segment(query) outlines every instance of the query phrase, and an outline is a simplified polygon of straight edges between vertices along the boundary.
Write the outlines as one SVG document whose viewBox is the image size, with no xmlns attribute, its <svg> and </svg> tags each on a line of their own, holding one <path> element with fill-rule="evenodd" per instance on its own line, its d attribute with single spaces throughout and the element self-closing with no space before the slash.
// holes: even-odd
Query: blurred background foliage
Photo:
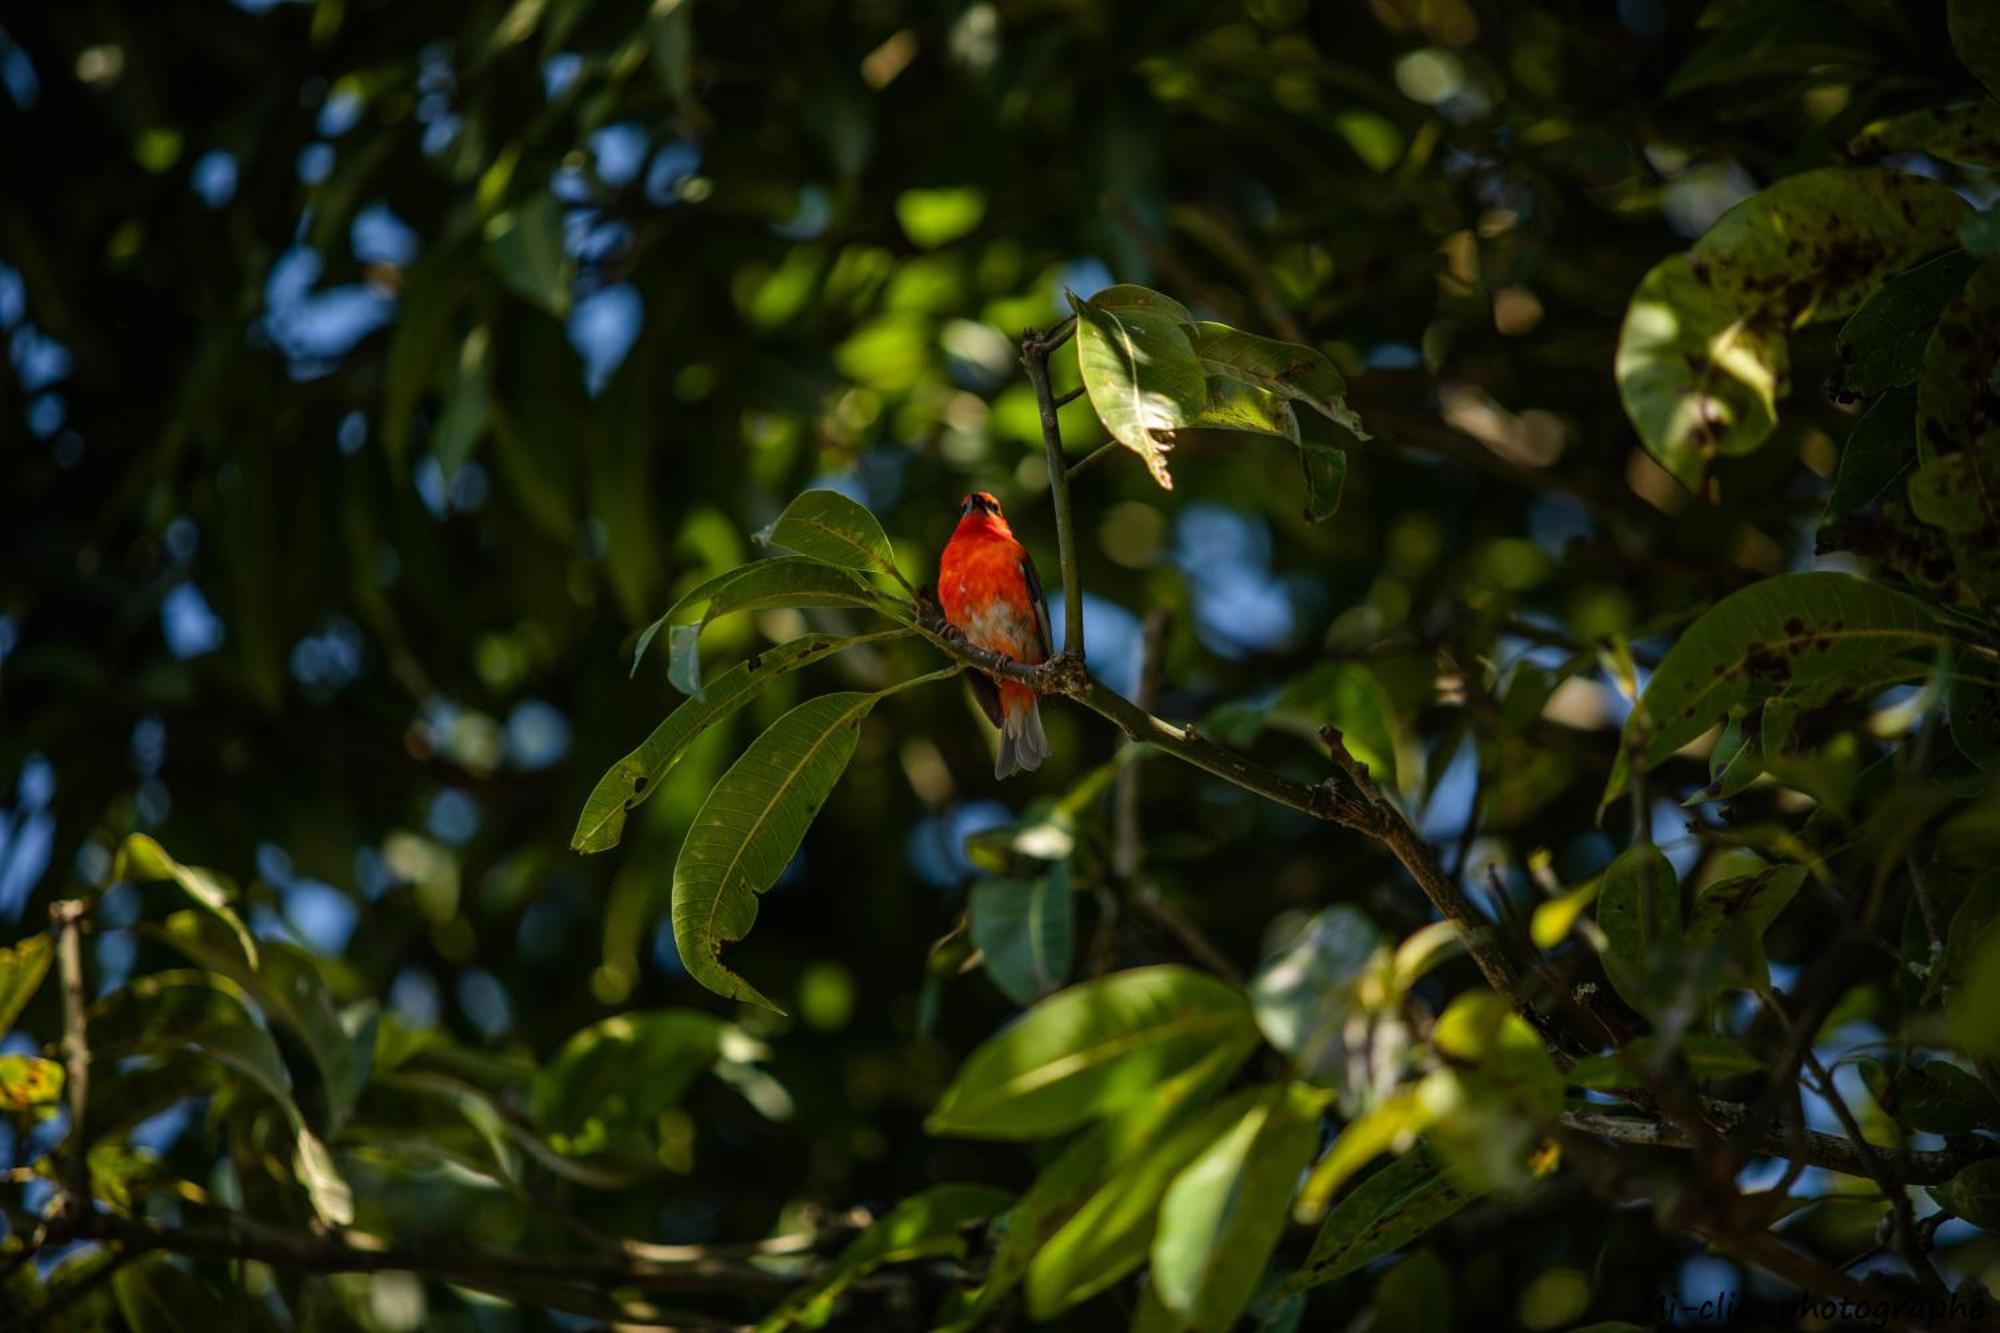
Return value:
<svg viewBox="0 0 2000 1333">
<path fill-rule="evenodd" d="M 801 0 L 774 7 L 635 0 L 75 2 L 6 6 L 0 36 L 0 915 L 31 930 L 50 899 L 104 882 L 129 833 L 233 877 L 250 932 L 315 956 L 339 1007 L 380 999 L 383 1027 L 511 1087 L 610 1014 L 675 1006 L 733 1023 L 633 1044 L 679 1078 L 690 1041 L 721 1071 L 634 1113 L 640 1153 L 668 1171 L 648 1188 L 570 1202 L 594 1229 L 671 1244 L 742 1240 L 951 1180 L 1020 1186 L 1025 1154 L 925 1135 L 920 1125 L 965 1053 L 1017 1010 L 984 976 L 954 976 L 926 1006 L 926 952 L 959 921 L 974 874 L 965 839 L 1030 819 L 1112 755 L 1118 736 L 1059 701 L 1043 708 L 1056 758 L 1033 778 L 995 785 L 983 726 L 954 687 L 885 704 L 747 947 L 790 1019 L 724 1006 L 685 977 L 664 918 L 676 847 L 704 794 L 747 739 L 812 687 L 789 678 L 697 745 L 606 858 L 566 848 L 584 794 L 677 700 L 657 655 L 628 677 L 634 633 L 691 586 L 758 553 L 749 536 L 809 485 L 863 500 L 925 578 L 969 489 L 998 494 L 1047 575 L 1055 560 L 1037 418 L 1013 340 L 1113 280 L 1158 286 L 1206 316 L 1327 351 L 1377 441 L 1353 452 L 1340 514 L 1310 524 L 1296 453 L 1244 435 L 1184 438 L 1169 493 L 1121 456 L 1076 483 L 1092 667 L 1128 695 L 1140 685 L 1143 618 L 1169 610 L 1156 708 L 1316 781 L 1311 727 L 1331 719 L 1376 753 L 1454 874 L 1533 902 L 1532 852 L 1563 885 L 1588 879 L 1624 841 L 1594 817 L 1636 677 L 1701 605 L 1760 576 L 1806 565 L 1847 417 L 1817 389 L 1837 364 L 1830 330 L 1793 340 L 1790 401 L 1771 447 L 1724 461 L 1699 502 L 1641 450 L 1609 374 L 1620 321 L 1639 278 L 1758 187 L 1816 164 L 1887 110 L 1980 89 L 1951 53 L 1940 4 L 1751 4 L 1610 3 Z M 1315 907 L 1350 902 L 1398 938 L 1430 915 L 1379 850 L 1176 765 L 1150 764 L 1142 817 L 1151 883 L 1243 971 Z M 1735 1270 L 1564 1191 L 1526 1228 L 1443 1233 L 1463 1301 L 1539 1329 Z M 531 1193 L 396 1178 L 378 1226 L 533 1250 L 561 1230 Z M 122 885 L 101 900 L 89 967 L 100 993 L 171 958 L 153 891 Z M 226 1193 L 230 1153 L 197 1101 L 176 1103 L 136 1140 L 187 1179 Z M 364 1306 L 380 1327 L 508 1326 L 528 1316 L 385 1278 Z M 774 610 L 716 625 L 706 650 L 732 656 L 842 616 Z M 879 687 L 922 661 L 899 643 L 814 668 L 826 688 Z M 1683 874 L 1718 845 L 1664 790 L 1647 818 Z M 1175 935 L 1138 920 L 1112 940 L 1117 963 L 1184 959 Z M 1773 965 L 1791 968 L 1824 944 L 1810 920 L 1772 933 Z M 51 985 L 5 1049 L 31 1051 L 58 1029 Z M 1061 417 L 1076 457 L 1106 438 L 1081 401 Z M 1108 823 L 1093 816 L 1073 836 L 1108 855 Z M 1860 715 L 1839 723 L 1867 741 L 1898 724 Z M 21 1166 L 44 1129 L 0 1136 Z M 591 1077 L 645 1083 L 643 1060 Z"/>
</svg>

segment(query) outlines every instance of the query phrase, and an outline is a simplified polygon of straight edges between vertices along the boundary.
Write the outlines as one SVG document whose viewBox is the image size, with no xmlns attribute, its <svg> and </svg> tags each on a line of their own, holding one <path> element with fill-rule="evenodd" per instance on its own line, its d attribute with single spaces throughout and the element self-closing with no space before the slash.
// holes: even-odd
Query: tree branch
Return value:
<svg viewBox="0 0 2000 1333">
<path fill-rule="evenodd" d="M 704 1295 L 777 1296 L 792 1289 L 797 1281 L 741 1262 L 711 1256 L 666 1264 L 628 1255 L 550 1255 L 471 1249 L 455 1245 L 365 1246 L 356 1238 L 299 1235 L 235 1222 L 165 1226 L 147 1220 L 94 1212 L 78 1219 L 68 1239 L 103 1241 L 133 1252 L 158 1251 L 202 1259 L 262 1262 L 289 1271 L 329 1274 L 400 1271 L 466 1286 L 517 1284 L 533 1280 L 558 1281 L 598 1289 L 622 1288 Z"/>
<path fill-rule="evenodd" d="M 1064 457 L 1057 407 L 1048 378 L 1048 355 L 1072 336 L 1076 323 L 1074 315 L 1043 335 L 1032 329 L 1023 332 L 1020 361 L 1036 394 L 1046 454 L 1047 470 L 1057 530 L 1060 570 L 1064 599 L 1064 654 L 1081 663 L 1086 659 L 1080 577 L 1066 462 Z"/>
<path fill-rule="evenodd" d="M 1816 1131 L 1795 1135 L 1781 1126 L 1772 1126 L 1744 1148 L 1748 1151 L 1858 1177 L 1873 1176 L 1867 1156 L 1848 1138 Z M 1674 1121 L 1617 1115 L 1587 1110 L 1573 1110 L 1563 1113 L 1562 1124 L 1569 1129 L 1626 1146 L 1682 1149 L 1696 1147 L 1696 1137 Z M 1943 1184 L 1971 1163 L 2000 1155 L 2000 1140 L 1967 1137 L 1940 1151 L 1911 1150 L 1905 1179 L 1912 1185 Z M 1704 1116 L 1720 1131 L 1728 1132 L 1753 1116 L 1753 1108 L 1705 1097 L 1701 1103 Z"/>
<path fill-rule="evenodd" d="M 68 899 L 52 903 L 49 910 L 60 977 L 64 1027 L 62 1043 L 69 1122 L 61 1168 L 62 1215 L 73 1223 L 78 1215 L 90 1212 L 91 1190 L 85 1119 L 89 1093 L 90 1059 L 86 1020 L 87 1003 L 81 959 L 81 925 L 87 905 L 82 900 Z"/>
</svg>

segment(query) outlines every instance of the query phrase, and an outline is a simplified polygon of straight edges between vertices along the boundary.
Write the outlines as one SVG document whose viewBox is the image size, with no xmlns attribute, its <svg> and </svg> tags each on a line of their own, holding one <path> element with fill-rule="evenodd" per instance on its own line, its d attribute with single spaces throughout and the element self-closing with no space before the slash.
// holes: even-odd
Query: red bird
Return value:
<svg viewBox="0 0 2000 1333">
<path fill-rule="evenodd" d="M 1041 664 L 1051 655 L 1051 629 L 1043 591 L 1031 557 L 1013 535 L 997 500 L 986 492 L 976 492 L 964 498 L 959 525 L 941 555 L 938 594 L 947 621 L 972 644 L 1027 664 Z M 1024 684 L 980 674 L 968 677 L 976 700 L 1002 735 L 995 771 L 998 778 L 1036 769 L 1051 752 L 1039 717 L 1037 693 Z"/>
</svg>

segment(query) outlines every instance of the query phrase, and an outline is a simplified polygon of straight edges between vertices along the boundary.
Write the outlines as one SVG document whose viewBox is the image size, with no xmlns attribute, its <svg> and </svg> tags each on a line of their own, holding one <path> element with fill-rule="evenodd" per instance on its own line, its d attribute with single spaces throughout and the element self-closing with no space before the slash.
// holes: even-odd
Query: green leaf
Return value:
<svg viewBox="0 0 2000 1333">
<path fill-rule="evenodd" d="M 1957 228 L 1971 209 L 1957 193 L 1939 182 L 1885 168 L 1822 168 L 1787 177 L 1733 206 L 1688 251 L 1695 275 L 1725 303 L 1740 312 L 1773 311 L 1786 326 L 1853 312 L 1880 284 L 1929 256 L 1957 247 Z"/>
<path fill-rule="evenodd" d="M 1303 1224 L 1314 1224 L 1325 1216 L 1329 1202 L 1347 1180 L 1380 1154 L 1412 1145 L 1434 1117 L 1434 1111 L 1426 1105 L 1417 1087 L 1406 1086 L 1397 1090 L 1348 1123 L 1314 1167 L 1300 1193 L 1295 1209 L 1295 1219 Z"/>
<path fill-rule="evenodd" d="M 1891 1077 L 1877 1062 L 1863 1061 L 1863 1073 L 1872 1094 L 1882 1109 L 1913 1130 L 1944 1135 L 1961 1135 L 1983 1130 L 2000 1132 L 2000 1099 L 1974 1074 L 1944 1060 L 1932 1060 L 1924 1064 L 1899 1067 Z"/>
<path fill-rule="evenodd" d="M 1903 660 L 1907 654 L 1933 654 L 1947 642 L 1928 607 L 1912 597 L 1839 572 L 1811 571 L 1778 575 L 1753 584 L 1721 600 L 1679 637 L 1653 674 L 1625 725 L 1625 746 L 1648 767 L 1655 766 L 1755 694 L 1788 691 L 1811 686 L 1848 686 L 1861 693 L 1925 674 L 1929 664 Z"/>
<path fill-rule="evenodd" d="M 161 1253 L 143 1255 L 118 1269 L 112 1278 L 112 1291 L 119 1310 L 133 1333 L 203 1333 L 233 1325 L 219 1299 L 191 1273 Z"/>
<path fill-rule="evenodd" d="M 1668 97 L 1678 97 L 1727 84 L 1812 74 L 1824 77 L 1867 69 L 1879 63 L 1880 39 L 1839 8 L 1810 0 L 1768 0 L 1764 3 L 1735 5 L 1688 57 L 1667 84 Z"/>
<path fill-rule="evenodd" d="M 1940 318 L 1927 349 L 1918 391 L 1917 443 L 1922 464 L 1909 483 L 1909 502 L 1919 518 L 1942 529 L 1963 583 L 1985 597 L 2000 595 L 2000 414 L 1991 385 L 1995 349 L 2000 346 L 2000 259 L 1984 262 Z"/>
<path fill-rule="evenodd" d="M 53 958 L 52 938 L 48 933 L 26 937 L 14 945 L 0 950 L 0 1036 L 8 1032 L 37 992 Z"/>
<path fill-rule="evenodd" d="M 1026 1282 L 1027 1309 L 1032 1320 L 1044 1320 L 1104 1290 L 1144 1262 L 1153 1238 L 1161 1200 L 1177 1174 L 1228 1131 L 1271 1089 L 1245 1089 L 1187 1121 L 1160 1142 L 1132 1158 L 1083 1203 L 1038 1252 L 1028 1267 Z"/>
<path fill-rule="evenodd" d="M 872 693 L 844 692 L 814 698 L 784 714 L 744 752 L 712 789 L 688 831 L 675 866 L 672 893 L 672 926 L 680 957 L 694 979 L 715 993 L 783 1011 L 721 962 L 723 946 L 746 937 L 757 915 L 757 896 L 770 888 L 795 854 L 809 825 L 841 776 L 858 740 L 860 724 L 881 696 Z"/>
<path fill-rule="evenodd" d="M 1920 151 L 1942 159 L 1972 166 L 2000 166 L 2000 106 L 1984 101 L 1920 110 L 1871 123 L 1849 142 L 1848 151 L 1853 156 L 1873 156 Z"/>
<path fill-rule="evenodd" d="M 1152 1290 L 1181 1327 L 1224 1333 L 1250 1303 L 1288 1220 L 1289 1204 L 1318 1140 L 1318 1098 L 1291 1087 L 1264 1089 L 1236 1122 L 1175 1177 L 1162 1202 L 1151 1248 Z"/>
<path fill-rule="evenodd" d="M 1610 979 L 1627 1001 L 1643 1012 L 1652 1013 L 1664 997 L 1660 992 L 1661 963 L 1673 960 L 1681 947 L 1683 916 L 1678 885 L 1671 864 L 1652 842 L 1639 842 L 1626 849 L 1604 873 L 1597 906 L 1597 918 L 1609 944 L 1604 962 Z"/>
<path fill-rule="evenodd" d="M 1182 303 L 1158 291 L 1135 284 L 1116 284 L 1099 290 L 1091 296 L 1090 303 L 1101 309 L 1116 311 L 1145 311 L 1163 314 L 1177 323 L 1192 327 L 1195 322 L 1193 316 Z"/>
<path fill-rule="evenodd" d="M 718 1017 L 692 1010 L 660 1010 L 619 1014 L 574 1033 L 551 1060 L 535 1071 L 526 1095 L 531 1120 L 562 1150 L 580 1155 L 600 1151 L 618 1131 L 636 1126 L 650 1134 L 662 1112 L 678 1104 L 697 1078 L 716 1064 L 727 1045 L 744 1058 L 762 1049 L 748 1035 Z"/>
<path fill-rule="evenodd" d="M 319 1072 L 327 1105 L 324 1122 L 329 1131 L 337 1129 L 355 1103 L 368 1076 L 374 1046 L 373 1024 L 357 1036 L 350 1036 L 316 962 L 310 954 L 283 941 L 267 941 L 254 967 L 244 960 L 223 928 L 207 915 L 186 910 L 172 914 L 163 925 L 139 924 L 140 932 L 172 948 L 198 966 L 233 980 L 268 1019 L 296 1035 Z"/>
<path fill-rule="evenodd" d="M 762 536 L 765 541 L 818 561 L 846 569 L 877 570 L 899 577 L 890 540 L 871 511 L 838 491 L 817 489 L 800 493 Z"/>
<path fill-rule="evenodd" d="M 913 243 L 924 249 L 933 249 L 969 234 L 976 229 L 987 211 L 984 193 L 975 187 L 949 187 L 934 189 L 913 189 L 902 192 L 896 200 L 895 209 L 899 224 Z"/>
<path fill-rule="evenodd" d="M 294 1173 L 323 1222 L 345 1226 L 353 1221 L 352 1195 L 323 1143 L 310 1130 L 293 1097 L 290 1078 L 273 1038 L 250 1018 L 247 998 L 233 982 L 216 974 L 186 970 L 170 970 L 141 976 L 96 1005 L 90 1020 L 94 1062 L 115 1065 L 130 1057 L 195 1053 L 247 1081 L 277 1104 L 295 1137 Z"/>
<path fill-rule="evenodd" d="M 1483 1188 L 1511 1189 L 1523 1186 L 1534 1176 L 1533 1158 L 1561 1110 L 1564 1081 L 1538 1034 L 1495 993 L 1473 990 L 1455 998 L 1433 1028 L 1432 1044 L 1449 1062 L 1427 1074 L 1414 1091 L 1418 1111 L 1408 1131 L 1425 1133 L 1462 1180 Z"/>
<path fill-rule="evenodd" d="M 1352 1273 L 1384 1254 L 1404 1248 L 1480 1196 L 1456 1182 L 1434 1153 L 1420 1141 L 1408 1152 L 1367 1178 L 1340 1201 L 1326 1217 L 1304 1264 L 1282 1288 L 1287 1292 L 1303 1291 Z"/>
<path fill-rule="evenodd" d="M 1928 1190 L 1934 1201 L 1955 1215 L 1989 1231 L 2000 1230 L 2000 1159 L 1988 1159 L 1970 1164 L 1945 1184 Z"/>
<path fill-rule="evenodd" d="M 245 959 L 253 969 L 258 965 L 259 952 L 253 937 L 229 904 L 230 892 L 212 872 L 200 868 L 184 866 L 167 853 L 157 841 L 143 834 L 132 834 L 127 837 L 114 861 L 111 876 L 113 882 L 170 880 L 178 885 L 188 896 L 230 928 Z"/>
<path fill-rule="evenodd" d="M 1843 325 L 1836 340 L 1836 350 L 1844 365 L 1842 380 L 1847 391 L 1867 398 L 1917 382 L 1923 366 L 1926 346 L 1942 312 L 1960 295 L 1979 262 L 1958 249 L 1904 272 L 1877 289 Z"/>
<path fill-rule="evenodd" d="M 996 1222 L 997 1246 L 983 1282 L 948 1318 L 940 1333 L 962 1333 L 976 1327 L 1026 1275 L 1032 1261 L 1089 1199 L 1115 1179 L 1126 1164 L 1133 1161 L 1198 1112 L 1244 1060 L 1256 1042 L 1253 1036 L 1219 1046 L 1186 1070 L 1158 1085 L 1151 1096 L 1086 1130 L 1041 1171 L 1013 1207 Z M 1096 1233 L 1086 1226 L 1077 1238 L 1088 1242 Z"/>
<path fill-rule="evenodd" d="M 1111 436 L 1144 459 L 1156 482 L 1166 490 L 1173 486 L 1166 459 L 1171 432 L 1187 426 L 1199 416 L 1207 402 L 1205 376 L 1191 348 L 1186 323 L 1155 305 L 1117 303 L 1117 295 L 1133 289 L 1113 288 L 1088 302 L 1068 295 L 1077 317 L 1076 334 L 1080 374 L 1094 409 Z M 1107 294 L 1113 296 L 1113 305 L 1102 303 Z"/>
<path fill-rule="evenodd" d="M 1704 885 L 1696 894 L 1685 938 L 1690 949 L 1704 949 L 1727 942 L 1747 983 L 1760 992 L 1768 987 L 1769 977 L 1762 942 L 1765 933 L 1803 885 L 1808 870 L 1801 864 L 1781 864 L 1748 874 L 1719 879 Z"/>
<path fill-rule="evenodd" d="M 450 481 L 469 457 L 491 423 L 493 377 L 490 327 L 483 324 L 473 329 L 462 342 L 456 370 L 428 442 L 446 481 Z"/>
<path fill-rule="evenodd" d="M 65 1076 L 64 1067 L 56 1061 L 30 1055 L 10 1053 L 0 1055 L 0 1113 L 20 1115 L 57 1103 L 61 1097 Z"/>
<path fill-rule="evenodd" d="M 1823 522 L 1831 525 L 1867 507 L 1897 483 L 1915 464 L 1915 443 L 1917 392 L 1907 384 L 1884 393 L 1855 426 L 1842 449 L 1835 483 L 1827 504 Z"/>
<path fill-rule="evenodd" d="M 1208 429 L 1238 431 L 1271 436 L 1287 440 L 1296 446 L 1300 444 L 1300 433 L 1296 417 L 1289 403 L 1275 395 L 1239 381 L 1212 375 L 1206 380 L 1206 396 L 1202 409 L 1183 429 Z"/>
<path fill-rule="evenodd" d="M 1762 444 L 1776 425 L 1776 401 L 1786 392 L 1789 360 L 1782 322 L 1765 311 L 1742 308 L 1699 279 L 1691 257 L 1677 254 L 1654 266 L 1634 292 L 1621 329 L 1614 369 L 1622 403 L 1649 454 L 1686 487 L 1697 488 L 1716 457 L 1750 452 Z"/>
<path fill-rule="evenodd" d="M 1321 662 L 1286 684 L 1269 712 L 1270 721 L 1316 743 L 1321 726 L 1338 727 L 1350 752 L 1366 766 L 1375 780 L 1391 788 L 1398 784 L 1403 731 L 1395 700 L 1374 670 L 1359 662 Z"/>
<path fill-rule="evenodd" d="M 559 319 L 569 318 L 573 269 L 564 249 L 562 205 L 550 194 L 542 191 L 508 211 L 498 214 L 486 225 L 487 255 L 509 289 Z"/>
<path fill-rule="evenodd" d="M 1371 968 L 1378 966 L 1386 952 L 1380 931 L 1366 915 L 1351 904 L 1335 904 L 1303 921 L 1290 941 L 1272 952 L 1251 982 L 1250 993 L 1258 1027 L 1271 1045 L 1290 1057 L 1299 1076 L 1326 1087 L 1343 1088 L 1348 1082 L 1351 1053 L 1347 1035 L 1352 1021 L 1363 1013 L 1358 991 Z"/>
<path fill-rule="evenodd" d="M 833 1315 L 838 1298 L 855 1280 L 885 1265 L 936 1256 L 960 1256 L 965 1248 L 966 1230 L 1007 1208 L 1011 1196 L 1004 1191 L 983 1186 L 951 1184 L 932 1187 L 900 1203 L 847 1247 L 819 1282 L 792 1297 L 757 1325 L 758 1333 L 775 1333 L 795 1325 L 819 1328 Z"/>
<path fill-rule="evenodd" d="M 670 610 L 643 630 L 635 646 L 632 669 L 634 674 L 654 636 L 664 627 L 668 630 L 670 655 L 669 680 L 684 693 L 696 694 L 701 688 L 698 642 L 701 631 L 716 618 L 737 612 L 778 607 L 847 607 L 883 609 L 884 599 L 849 572 L 801 555 L 756 561 L 708 579 L 677 601 Z"/>
<path fill-rule="evenodd" d="M 909 631 L 899 629 L 843 638 L 812 634 L 763 651 L 725 670 L 677 707 L 637 748 L 613 765 L 597 783 L 586 800 L 570 845 L 573 851 L 592 854 L 618 845 L 629 813 L 659 789 L 663 780 L 707 729 L 735 715 L 778 678 L 850 647 L 902 637 Z"/>
<path fill-rule="evenodd" d="M 1027 1005 L 1059 988 L 1069 972 L 1073 950 L 1075 897 L 1066 862 L 1058 862 L 1048 875 L 1036 880 L 988 879 L 975 883 L 969 898 L 970 937 L 982 955 L 986 972 L 1003 993 L 1018 1004 Z"/>
<path fill-rule="evenodd" d="M 1193 324 L 1192 345 L 1195 354 L 1207 374 L 1240 381 L 1282 400 L 1303 404 L 1317 411 L 1360 440 L 1369 440 L 1358 415 L 1346 404 L 1346 380 L 1328 357 L 1314 348 L 1248 334 L 1223 324 L 1203 321 Z"/>
<path fill-rule="evenodd" d="M 2000 98 L 2000 14 L 1985 0 L 1948 0 L 1947 17 L 1951 42 L 1960 60 L 1984 84 L 1991 95 Z"/>
<path fill-rule="evenodd" d="M 1345 450 L 1306 441 L 1301 444 L 1300 455 L 1306 482 L 1305 516 L 1313 523 L 1323 522 L 1338 512 L 1349 460 Z"/>
<path fill-rule="evenodd" d="M 930 1133 L 986 1138 L 1033 1139 L 1059 1133 L 1149 1097 L 1154 1086 L 1214 1048 L 1255 1035 L 1249 1001 L 1232 987 L 1184 967 L 1157 966 L 1130 970 L 1070 988 L 1034 1006 L 1020 1020 L 973 1051 L 925 1124 Z"/>
</svg>

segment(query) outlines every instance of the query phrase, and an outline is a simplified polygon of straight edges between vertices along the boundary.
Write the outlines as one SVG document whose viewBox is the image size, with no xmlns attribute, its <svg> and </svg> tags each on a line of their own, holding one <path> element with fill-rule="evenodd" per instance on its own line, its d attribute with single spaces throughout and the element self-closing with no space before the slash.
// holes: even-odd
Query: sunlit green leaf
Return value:
<svg viewBox="0 0 2000 1333">
<path fill-rule="evenodd" d="M 1296 1088 L 1266 1088 L 1242 1116 L 1176 1176 L 1163 1198 L 1151 1249 L 1153 1291 L 1180 1327 L 1224 1333 L 1249 1304 L 1289 1218 L 1289 1204 L 1318 1141 L 1319 1099 Z"/>
<path fill-rule="evenodd" d="M 0 949 L 0 1035 L 11 1030 L 19 1016 L 33 998 L 48 970 L 53 957 L 52 937 L 44 933 L 26 937 L 10 947 Z"/>
<path fill-rule="evenodd" d="M 1249 334 L 1216 322 L 1199 322 L 1193 325 L 1193 350 L 1209 376 L 1221 376 L 1243 382 L 1283 400 L 1307 405 L 1362 441 L 1368 439 L 1358 415 L 1346 404 L 1347 382 L 1330 359 L 1316 349 Z"/>
<path fill-rule="evenodd" d="M 1291 1057 L 1299 1076 L 1327 1087 L 1346 1088 L 1350 1074 L 1349 1034 L 1363 1009 L 1360 991 L 1368 970 L 1381 965 L 1384 948 L 1380 931 L 1367 916 L 1351 904 L 1336 904 L 1302 921 L 1289 943 L 1274 951 L 1259 970 L 1249 989 L 1259 1028 L 1271 1045 Z"/>
<path fill-rule="evenodd" d="M 1676 254 L 1650 270 L 1633 295 L 1619 339 L 1615 372 L 1622 401 L 1648 452 L 1682 484 L 1695 488 L 1717 457 L 1748 452 L 1761 445 L 1776 425 L 1776 402 L 1786 392 L 1789 357 L 1782 321 L 1764 309 L 1739 307 L 1701 279 L 1690 256 Z"/>
<path fill-rule="evenodd" d="M 65 1075 L 64 1067 L 56 1061 L 26 1054 L 0 1054 L 0 1113 L 19 1115 L 55 1104 L 61 1098 Z"/>
<path fill-rule="evenodd" d="M 1154 1086 L 1217 1046 L 1233 1043 L 1254 1030 L 1249 1002 L 1241 993 L 1207 976 L 1173 965 L 1130 970 L 1070 988 L 1034 1006 L 1021 1019 L 974 1050 L 926 1122 L 932 1133 L 987 1138 L 1038 1138 L 1061 1132 L 1147 1097 Z"/>
<path fill-rule="evenodd" d="M 793 500 L 763 536 L 769 543 L 841 568 L 896 572 L 893 549 L 878 520 L 868 509 L 838 491 L 808 489 Z"/>
<path fill-rule="evenodd" d="M 1207 404 L 1206 378 L 1190 344 L 1187 326 L 1172 314 L 1155 307 L 1132 304 L 1107 306 L 1069 296 L 1077 321 L 1075 337 L 1082 380 L 1096 413 L 1111 436 L 1144 459 L 1156 482 L 1168 490 L 1173 485 L 1166 461 L 1171 433 L 1190 425 Z"/>
<path fill-rule="evenodd" d="M 157 841 L 143 834 L 131 834 L 121 846 L 111 872 L 112 880 L 148 881 L 169 880 L 175 883 L 193 900 L 228 926 L 234 935 L 243 956 L 253 969 L 258 965 L 259 953 L 253 937 L 230 905 L 231 892 L 212 872 L 201 868 L 184 866 L 167 853 Z"/>
</svg>

